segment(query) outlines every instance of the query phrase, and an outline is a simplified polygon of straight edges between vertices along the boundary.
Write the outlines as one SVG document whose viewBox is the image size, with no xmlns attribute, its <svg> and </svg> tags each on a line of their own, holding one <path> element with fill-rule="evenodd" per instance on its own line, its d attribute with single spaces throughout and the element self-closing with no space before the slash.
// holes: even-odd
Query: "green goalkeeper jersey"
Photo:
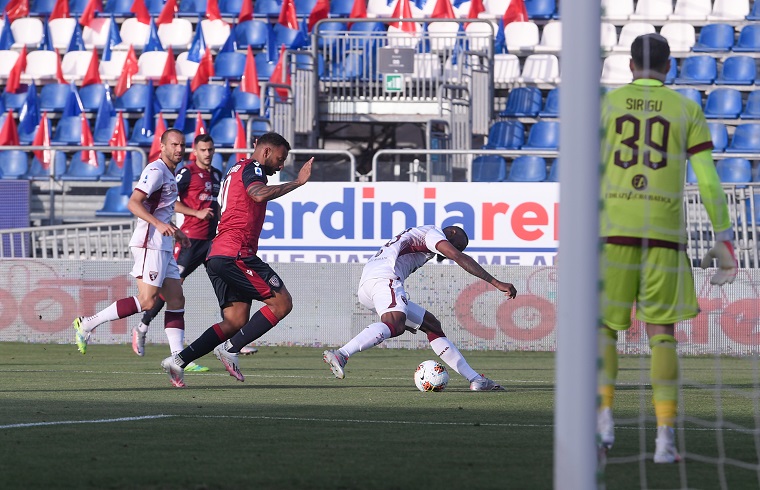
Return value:
<svg viewBox="0 0 760 490">
<path fill-rule="evenodd" d="M 710 132 L 701 107 L 693 101 L 666 87 L 658 80 L 640 79 L 606 94 L 602 106 L 602 124 L 601 153 L 604 166 L 601 182 L 603 209 L 600 221 L 600 237 L 630 237 L 662 240 L 674 243 L 686 243 L 686 236 L 683 200 L 687 159 L 691 156 L 713 148 Z M 725 195 L 710 157 L 708 164 L 694 162 L 701 195 L 715 231 L 720 232 L 731 227 Z"/>
</svg>

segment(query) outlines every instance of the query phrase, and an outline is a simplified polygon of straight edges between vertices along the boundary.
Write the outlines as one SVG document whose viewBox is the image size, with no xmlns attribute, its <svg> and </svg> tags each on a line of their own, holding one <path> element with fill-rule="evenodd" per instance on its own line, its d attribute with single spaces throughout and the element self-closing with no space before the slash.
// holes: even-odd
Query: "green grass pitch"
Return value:
<svg viewBox="0 0 760 490">
<path fill-rule="evenodd" d="M 514 353 L 483 351 L 465 353 L 471 365 L 507 387 L 507 393 L 470 393 L 467 382 L 456 373 L 443 393 L 420 393 L 413 385 L 413 371 L 419 362 L 436 357 L 430 352 L 374 348 L 351 358 L 344 381 L 335 379 L 321 359 L 321 349 L 296 347 L 262 347 L 255 356 L 240 357 L 245 383 L 234 381 L 211 354 L 198 361 L 212 369 L 209 373 L 186 373 L 187 389 L 173 389 L 158 363 L 167 353 L 166 346 L 149 345 L 144 359 L 134 355 L 128 345 L 92 345 L 84 357 L 71 345 L 0 343 L 0 477 L 3 488 L 98 488 L 195 489 L 254 488 L 289 489 L 552 489 L 553 451 L 554 359 L 552 353 Z M 652 463 L 636 461 L 641 433 L 632 426 L 619 428 L 613 456 L 635 461 L 608 465 L 604 477 L 608 489 L 682 488 L 679 466 L 656 467 Z M 723 383 L 736 385 L 737 393 L 727 389 L 722 400 L 723 415 L 734 423 L 754 427 L 755 403 L 741 392 L 752 387 L 758 375 L 741 359 L 723 359 Z M 616 402 L 619 417 L 636 419 L 643 396 L 636 385 L 642 363 L 636 356 L 621 360 L 621 385 Z M 690 415 L 716 420 L 715 390 L 687 386 L 683 397 Z M 685 433 L 688 448 L 703 455 L 717 456 L 716 431 L 692 423 Z M 709 462 L 689 461 L 686 466 L 689 488 L 719 488 L 718 469 Z M 757 465 L 757 451 L 752 435 L 722 432 L 733 458 Z M 683 367 L 705 384 L 715 380 L 715 358 L 685 359 Z M 727 478 L 730 488 L 758 488 L 758 471 L 732 467 Z M 653 429 L 644 432 L 652 451 Z"/>
</svg>

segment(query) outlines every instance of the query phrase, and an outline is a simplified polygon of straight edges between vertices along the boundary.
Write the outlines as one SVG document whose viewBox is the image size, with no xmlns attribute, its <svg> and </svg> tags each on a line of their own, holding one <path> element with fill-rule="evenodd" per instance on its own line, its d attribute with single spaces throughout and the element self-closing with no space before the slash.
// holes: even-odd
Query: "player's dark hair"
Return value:
<svg viewBox="0 0 760 490">
<path fill-rule="evenodd" d="M 184 141 L 184 133 L 178 129 L 172 128 L 173 129 L 166 130 L 161 136 L 160 142 L 165 145 L 169 134 L 171 133 L 175 133 L 182 136 L 182 137 Z"/>
<path fill-rule="evenodd" d="M 256 145 L 267 145 L 277 147 L 284 147 L 287 151 L 291 151 L 291 147 L 289 143 L 284 137 L 277 133 L 273 132 L 269 132 L 259 136 L 256 140 Z"/>
<path fill-rule="evenodd" d="M 214 142 L 212 137 L 208 134 L 200 134 L 195 137 L 194 140 L 193 144 L 196 145 L 199 143 L 203 142 L 205 143 L 209 142 L 213 144 Z"/>
<path fill-rule="evenodd" d="M 450 229 L 455 230 L 455 234 L 461 237 L 464 241 L 464 247 L 459 251 L 463 251 L 468 246 L 469 242 L 469 238 L 464 229 L 458 226 L 453 226 L 448 226 L 443 229 L 445 235 L 446 230 Z M 441 254 L 437 254 L 437 262 L 441 262 L 447 258 Z"/>
<path fill-rule="evenodd" d="M 668 62 L 670 55 L 670 49 L 667 39 L 659 34 L 652 33 L 636 36 L 631 46 L 631 56 L 634 64 L 638 69 L 647 70 L 652 70 L 663 73 L 667 71 Z"/>
</svg>

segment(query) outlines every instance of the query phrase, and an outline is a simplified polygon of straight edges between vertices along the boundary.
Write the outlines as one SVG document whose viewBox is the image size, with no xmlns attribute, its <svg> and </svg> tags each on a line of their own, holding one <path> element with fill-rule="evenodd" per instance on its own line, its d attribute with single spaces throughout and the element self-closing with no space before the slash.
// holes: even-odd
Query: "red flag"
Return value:
<svg viewBox="0 0 760 490">
<path fill-rule="evenodd" d="M 252 0 L 242 0 L 241 10 L 238 17 L 238 24 L 246 21 L 253 20 L 253 7 Z"/>
<path fill-rule="evenodd" d="M 281 9 L 278 20 L 278 23 L 284 26 L 295 30 L 299 29 L 294 1 L 295 0 L 283 0 Z"/>
<path fill-rule="evenodd" d="M 130 7 L 130 12 L 134 13 L 138 22 L 148 25 L 150 24 L 151 17 L 144 0 L 134 0 L 131 9 Z"/>
<path fill-rule="evenodd" d="M 390 18 L 412 19 L 411 7 L 409 0 L 398 0 L 395 8 Z M 417 29 L 415 22 L 394 22 L 389 24 L 389 25 L 397 28 L 404 32 L 415 33 Z"/>
<path fill-rule="evenodd" d="M 112 135 L 108 143 L 111 147 L 127 146 L 127 140 L 122 112 L 118 112 L 118 116 L 117 123 L 114 128 Z M 113 151 L 113 158 L 116 163 L 118 168 L 123 168 L 126 155 L 125 151 Z"/>
<path fill-rule="evenodd" d="M 131 86 L 132 78 L 138 71 L 138 61 L 132 45 L 130 44 L 127 56 L 124 62 L 121 74 L 114 89 L 114 93 L 116 97 L 120 97 Z"/>
<path fill-rule="evenodd" d="M 364 0 L 354 0 L 353 6 L 351 11 L 348 18 L 356 19 L 367 18 L 366 1 Z M 350 29 L 352 23 L 348 23 L 346 28 Z"/>
<path fill-rule="evenodd" d="M 48 19 L 49 21 L 54 19 L 61 18 L 70 18 L 70 14 L 68 2 L 67 0 L 57 0 L 55 5 Z"/>
<path fill-rule="evenodd" d="M 22 46 L 21 52 L 14 65 L 9 73 L 5 91 L 11 93 L 16 93 L 20 85 L 21 74 L 26 71 L 27 63 L 27 55 L 26 46 Z"/>
<path fill-rule="evenodd" d="M 148 156 L 148 162 L 153 162 L 159 159 L 161 151 L 160 145 L 160 141 L 161 137 L 166 130 L 166 126 L 163 117 L 159 114 L 155 129 L 154 137 Z"/>
<path fill-rule="evenodd" d="M 12 22 L 18 18 L 27 17 L 29 14 L 29 0 L 12 0 L 5 6 L 6 22 Z"/>
<path fill-rule="evenodd" d="M 236 137 L 234 141 L 233 148 L 247 148 L 246 132 L 241 120 L 238 114 L 236 113 L 237 132 Z M 247 158 L 247 153 L 236 153 L 236 160 L 240 161 L 239 160 Z"/>
<path fill-rule="evenodd" d="M 155 24 L 158 26 L 162 24 L 168 24 L 172 22 L 174 18 L 175 14 L 178 10 L 177 1 L 175 0 L 167 0 L 160 14 L 155 21 Z"/>
<path fill-rule="evenodd" d="M 456 15 L 451 4 L 450 0 L 437 0 L 433 11 L 431 16 L 432 18 L 451 19 L 455 19 Z"/>
<path fill-rule="evenodd" d="M 473 19 L 477 19 L 480 13 L 484 12 L 485 8 L 483 4 L 483 0 L 471 0 L 470 7 L 466 18 Z"/>
<path fill-rule="evenodd" d="M 320 20 L 328 18 L 330 9 L 330 0 L 317 0 L 309 16 L 308 21 L 308 31 L 311 32 L 315 24 Z"/>
<path fill-rule="evenodd" d="M 94 146 L 94 139 L 88 122 L 84 112 L 80 114 L 81 124 L 81 134 L 80 145 L 90 147 Z M 96 167 L 98 166 L 97 154 L 95 150 L 83 150 L 81 153 L 81 158 L 83 162 Z"/>
<path fill-rule="evenodd" d="M 96 12 L 103 12 L 103 7 L 102 0 L 89 0 L 89 1 L 83 12 L 81 18 L 80 16 L 79 23 L 83 26 L 89 26 L 94 18 Z"/>
<path fill-rule="evenodd" d="M 503 16 L 503 21 L 504 27 L 511 22 L 525 22 L 529 21 L 529 19 L 524 1 L 525 0 L 511 0 L 509 5 L 506 10 Z"/>
<path fill-rule="evenodd" d="M 49 122 L 46 110 L 42 115 L 32 143 L 33 146 L 50 146 L 50 133 Z M 33 153 L 40 163 L 43 168 L 47 170 L 52 162 L 52 152 L 49 150 L 35 150 Z"/>
<path fill-rule="evenodd" d="M 196 118 L 196 123 L 195 127 L 193 140 L 191 143 L 191 150 L 194 148 L 194 141 L 197 136 L 207 133 L 206 128 L 201 115 L 198 111 Z M 190 161 L 195 161 L 196 159 L 194 152 L 190 151 L 189 158 Z"/>
<path fill-rule="evenodd" d="M 271 83 L 291 85 L 291 79 L 289 71 L 284 65 L 286 56 L 285 55 L 286 48 L 284 44 L 280 48 L 279 58 L 274 68 L 270 77 L 270 81 Z M 284 88 L 276 88 L 277 93 L 281 99 L 287 99 L 288 94 L 288 90 Z M 283 78 L 283 69 L 285 71 L 285 75 Z"/>
<path fill-rule="evenodd" d="M 172 47 L 170 45 L 167 50 L 167 57 L 165 65 L 161 76 L 159 80 L 157 85 L 172 84 L 177 84 L 177 76 L 176 69 L 175 60 Z"/>
<path fill-rule="evenodd" d="M 61 59 L 60 57 L 57 49 L 55 49 L 56 54 L 57 56 L 56 79 L 58 83 L 62 83 L 64 84 L 68 83 L 65 79 L 62 72 L 62 68 Z"/>
<path fill-rule="evenodd" d="M 195 91 L 199 86 L 208 83 L 210 77 L 214 76 L 214 69 L 213 60 L 210 49 L 207 48 L 200 62 L 196 73 L 191 82 L 191 91 Z"/>
<path fill-rule="evenodd" d="M 13 114 L 13 110 L 9 108 L 5 122 L 0 130 L 0 145 L 7 146 L 19 146 L 19 137 L 16 123 Z"/>
<path fill-rule="evenodd" d="M 219 8 L 217 0 L 207 0 L 206 15 L 207 19 L 212 20 L 220 20 L 222 19 Z"/>
<path fill-rule="evenodd" d="M 257 70 L 251 46 L 247 46 L 246 62 L 240 84 L 240 91 L 254 94 L 260 96 L 260 86 L 257 74 Z"/>
<path fill-rule="evenodd" d="M 92 84 L 102 84 L 102 81 L 99 75 L 99 62 L 98 57 L 97 50 L 94 46 L 91 60 L 86 73 L 83 80 L 81 84 L 82 87 Z"/>
</svg>

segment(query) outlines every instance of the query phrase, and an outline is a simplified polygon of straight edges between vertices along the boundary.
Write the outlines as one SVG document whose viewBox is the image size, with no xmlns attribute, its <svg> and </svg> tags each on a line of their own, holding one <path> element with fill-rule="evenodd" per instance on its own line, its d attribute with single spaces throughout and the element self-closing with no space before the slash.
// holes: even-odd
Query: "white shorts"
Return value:
<svg viewBox="0 0 760 490">
<path fill-rule="evenodd" d="M 370 279 L 361 284 L 357 293 L 360 303 L 366 307 L 375 310 L 380 317 L 385 313 L 391 311 L 396 311 L 403 312 L 406 316 L 406 320 L 405 324 L 408 329 L 416 332 L 422 323 L 426 310 L 422 307 L 410 301 L 402 282 L 398 280 L 388 279 Z"/>
<path fill-rule="evenodd" d="M 135 260 L 133 268 L 130 274 L 136 278 L 141 278 L 144 283 L 161 288 L 165 278 L 176 279 L 180 279 L 180 272 L 175 259 L 171 251 L 167 251 L 134 247 L 130 247 L 131 252 Z"/>
</svg>

